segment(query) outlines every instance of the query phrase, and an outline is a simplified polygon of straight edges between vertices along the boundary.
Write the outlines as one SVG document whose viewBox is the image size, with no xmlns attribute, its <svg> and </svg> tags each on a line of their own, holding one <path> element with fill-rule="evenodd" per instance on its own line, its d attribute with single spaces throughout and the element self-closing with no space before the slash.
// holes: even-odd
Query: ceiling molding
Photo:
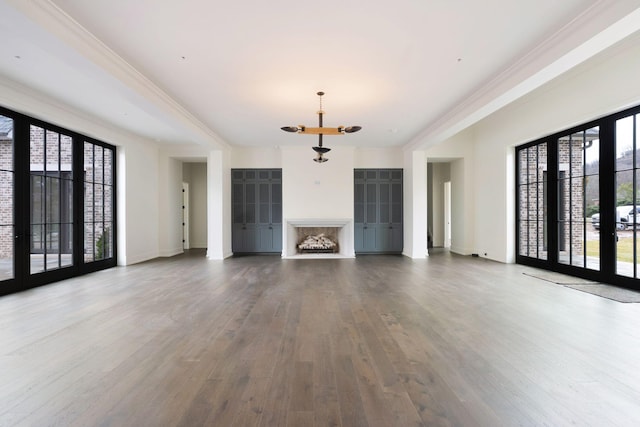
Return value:
<svg viewBox="0 0 640 427">
<path fill-rule="evenodd" d="M 116 126 L 100 118 L 90 114 L 85 111 L 74 108 L 34 89 L 11 80 L 0 77 L 0 97 L 3 101 L 3 106 L 19 113 L 27 115 L 46 122 L 53 122 L 70 131 L 80 133 L 93 138 L 116 145 L 127 146 L 127 142 L 135 142 L 141 144 L 151 144 L 158 146 L 153 141 L 138 134 Z"/>
<path fill-rule="evenodd" d="M 570 22 L 481 87 L 468 98 L 460 103 L 413 138 L 402 148 L 408 151 L 424 149 L 439 143 L 469 127 L 597 54 L 640 29 L 640 9 L 635 1 L 600 0 Z"/>
<path fill-rule="evenodd" d="M 115 78 L 136 94 L 185 127 L 185 130 L 194 134 L 195 138 L 216 149 L 227 149 L 231 147 L 225 140 L 194 116 L 180 104 L 125 60 L 103 43 L 50 0 L 7 0 L 14 7 L 49 32 L 77 51 L 84 57 Z"/>
</svg>

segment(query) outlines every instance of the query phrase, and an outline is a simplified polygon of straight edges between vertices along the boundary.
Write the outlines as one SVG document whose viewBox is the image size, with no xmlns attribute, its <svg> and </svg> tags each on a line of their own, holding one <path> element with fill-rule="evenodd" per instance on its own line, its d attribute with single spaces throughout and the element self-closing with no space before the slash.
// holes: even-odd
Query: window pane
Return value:
<svg viewBox="0 0 640 427">
<path fill-rule="evenodd" d="M 111 222 L 105 222 L 105 226 L 102 238 L 102 242 L 99 243 L 98 247 L 102 249 L 105 258 L 113 258 L 113 246 L 114 248 L 113 242 L 114 240 L 113 227 Z"/>
<path fill-rule="evenodd" d="M 100 183 L 104 183 L 104 176 L 103 172 L 104 164 L 104 149 L 100 146 L 94 145 L 94 182 Z"/>
<path fill-rule="evenodd" d="M 634 146 L 635 150 L 639 149 L 638 148 L 638 144 L 640 140 L 640 114 L 639 114 L 634 117 L 635 121 L 634 123 L 635 127 L 635 142 Z M 640 168 L 640 155 L 636 152 L 636 168 Z"/>
<path fill-rule="evenodd" d="M 94 182 L 94 145 L 85 141 L 84 146 L 84 166 L 85 182 Z"/>
<path fill-rule="evenodd" d="M 46 222 L 51 223 L 56 222 L 54 223 L 60 222 L 60 204 L 61 200 L 60 185 L 60 180 L 56 178 L 45 177 L 45 216 Z"/>
<path fill-rule="evenodd" d="M 616 121 L 616 171 L 615 175 L 616 191 L 616 274 L 628 277 L 638 277 L 637 263 L 638 259 L 638 231 L 635 226 L 640 220 L 640 214 L 638 205 L 640 201 L 639 189 L 640 179 L 638 144 L 637 116 L 629 116 Z"/>
<path fill-rule="evenodd" d="M 104 234 L 104 227 L 103 223 L 94 223 L 94 237 L 93 242 L 95 253 L 95 260 L 100 260 L 104 259 L 105 254 L 104 249 L 104 242 L 106 237 Z"/>
<path fill-rule="evenodd" d="M 73 142 L 71 137 L 67 135 L 61 135 L 60 142 L 60 170 L 66 172 L 67 179 L 72 179 L 73 177 L 72 171 L 73 157 Z"/>
<path fill-rule="evenodd" d="M 93 245 L 94 239 L 94 227 L 95 223 L 91 222 L 85 223 L 84 230 L 84 237 L 85 235 L 84 244 L 85 244 L 84 251 L 84 258 L 85 262 L 90 262 L 94 261 L 95 251 L 95 246 Z"/>
<path fill-rule="evenodd" d="M 527 176 L 528 172 L 528 149 L 523 149 L 518 151 L 519 173 L 518 179 L 520 184 L 527 184 L 528 182 Z"/>
<path fill-rule="evenodd" d="M 584 154 L 583 150 L 585 139 L 585 131 L 575 133 L 570 136 L 569 152 L 568 154 L 570 157 L 570 177 L 580 177 L 585 173 L 583 168 L 584 164 Z"/>
<path fill-rule="evenodd" d="M 93 200 L 94 206 L 93 211 L 94 217 L 94 221 L 98 222 L 102 222 L 104 219 L 104 189 L 103 185 L 99 184 L 94 184 L 94 202 Z"/>
<path fill-rule="evenodd" d="M 9 171 L 0 170 L 0 226 L 14 225 L 14 199 L 13 195 L 14 189 L 13 185 L 14 173 Z"/>
<path fill-rule="evenodd" d="M 520 221 L 519 226 L 519 254 L 523 256 L 529 256 L 528 247 L 528 232 L 527 221 Z"/>
<path fill-rule="evenodd" d="M 45 186 L 45 180 L 43 176 L 39 175 L 31 175 L 30 179 L 31 201 L 30 217 L 32 224 L 43 224 L 45 221 L 45 204 L 44 200 Z"/>
<path fill-rule="evenodd" d="M 571 226 L 571 239 L 572 265 L 576 266 L 585 267 L 584 252 L 584 221 L 572 221 Z"/>
<path fill-rule="evenodd" d="M 40 171 L 44 171 L 44 155 L 45 151 L 44 138 L 44 129 L 32 125 L 30 128 L 30 163 L 32 171 L 36 170 Z"/>
<path fill-rule="evenodd" d="M 0 115 L 0 170 L 10 171 L 14 170 L 13 127 L 13 120 L 7 117 Z"/>
<path fill-rule="evenodd" d="M 0 281 L 14 278 L 14 244 L 15 240 L 14 215 L 14 163 L 13 120 L 7 117 L 0 115 Z"/>
<path fill-rule="evenodd" d="M 634 116 L 629 116 L 616 121 L 616 171 L 628 170 L 633 168 L 634 135 Z"/>
<path fill-rule="evenodd" d="M 10 279 L 14 277 L 14 240 L 15 231 L 13 225 L 0 225 L 0 281 Z"/>
<path fill-rule="evenodd" d="M 59 150 L 60 146 L 60 135 L 56 132 L 51 131 L 47 130 L 45 135 L 46 153 L 46 171 L 51 172 L 53 177 L 60 169 L 60 158 L 59 160 L 60 152 Z"/>
<path fill-rule="evenodd" d="M 103 186 L 104 194 L 104 212 L 105 222 L 109 222 L 113 221 L 113 187 L 109 186 Z"/>
</svg>

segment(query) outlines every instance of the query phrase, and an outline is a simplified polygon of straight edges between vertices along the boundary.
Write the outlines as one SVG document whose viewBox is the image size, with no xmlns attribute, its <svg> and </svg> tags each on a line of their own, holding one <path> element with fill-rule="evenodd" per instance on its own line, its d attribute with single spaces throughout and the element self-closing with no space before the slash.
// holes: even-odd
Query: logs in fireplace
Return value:
<svg viewBox="0 0 640 427">
<path fill-rule="evenodd" d="M 336 253 L 338 250 L 338 246 L 336 242 L 329 238 L 323 233 L 316 235 L 308 235 L 297 245 L 300 253 Z"/>
</svg>

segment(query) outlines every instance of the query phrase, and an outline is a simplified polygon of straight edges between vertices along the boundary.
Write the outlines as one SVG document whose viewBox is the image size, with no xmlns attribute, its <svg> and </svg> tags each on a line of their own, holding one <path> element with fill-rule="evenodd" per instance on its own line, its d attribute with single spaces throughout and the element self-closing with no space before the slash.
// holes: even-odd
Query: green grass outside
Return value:
<svg viewBox="0 0 640 427">
<path fill-rule="evenodd" d="M 634 262 L 633 255 L 633 237 L 627 237 L 625 238 L 620 238 L 616 246 L 616 255 L 617 261 L 633 263 Z M 600 256 L 599 240 L 586 241 L 587 256 L 598 257 Z M 637 253 L 640 253 L 640 237 L 636 243 L 636 249 Z"/>
</svg>

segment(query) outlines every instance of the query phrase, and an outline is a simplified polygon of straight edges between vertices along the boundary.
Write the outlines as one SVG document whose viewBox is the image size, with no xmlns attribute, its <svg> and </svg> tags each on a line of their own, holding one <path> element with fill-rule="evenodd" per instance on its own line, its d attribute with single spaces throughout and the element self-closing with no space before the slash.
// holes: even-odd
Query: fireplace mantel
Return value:
<svg viewBox="0 0 640 427">
<path fill-rule="evenodd" d="M 353 219 L 349 218 L 324 218 L 320 219 L 316 218 L 296 218 L 294 219 L 285 219 L 285 226 L 283 232 L 285 233 L 283 243 L 284 241 L 282 258 L 302 258 L 306 259 L 333 258 L 355 258 L 354 245 Z M 338 234 L 340 252 L 333 254 L 298 254 L 296 249 L 297 239 L 297 233 L 295 229 L 299 227 L 330 227 L 339 229 L 339 236 Z"/>
</svg>

